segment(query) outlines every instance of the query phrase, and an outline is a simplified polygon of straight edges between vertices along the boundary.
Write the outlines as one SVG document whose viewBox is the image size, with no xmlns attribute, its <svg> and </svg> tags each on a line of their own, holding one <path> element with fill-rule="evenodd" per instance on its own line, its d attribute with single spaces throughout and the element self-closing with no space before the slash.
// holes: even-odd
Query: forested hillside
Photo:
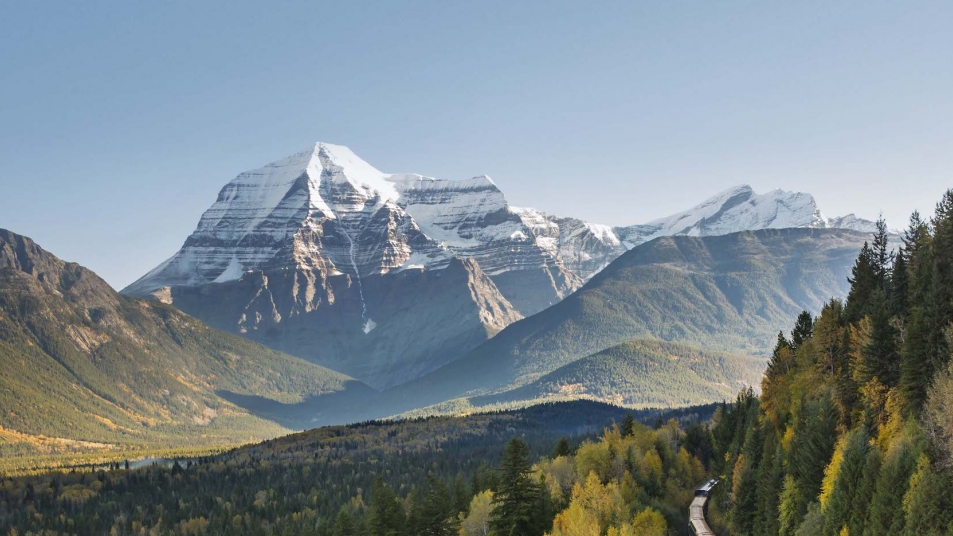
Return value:
<svg viewBox="0 0 953 536">
<path fill-rule="evenodd" d="M 527 385 L 501 393 L 460 399 L 428 409 L 435 412 L 444 411 L 451 407 L 458 411 L 475 408 L 491 408 L 527 405 L 548 400 L 589 399 L 636 408 L 665 407 L 676 408 L 731 399 L 740 388 L 759 384 L 764 370 L 764 363 L 760 358 L 705 350 L 691 346 L 649 339 L 639 339 L 620 344 L 564 366 Z M 414 413 L 427 413 L 427 408 Z"/>
<path fill-rule="evenodd" d="M 391 405 L 409 409 L 468 395 L 492 393 L 524 385 L 569 363 L 633 339 L 656 339 L 734 353 L 768 356 L 775 333 L 804 310 L 818 310 L 830 297 L 846 295 L 850 266 L 866 235 L 852 231 L 825 229 L 764 230 L 709 237 L 663 237 L 641 245 L 623 254 L 576 292 L 551 308 L 515 323 L 467 355 L 419 379 L 391 390 Z"/>
<path fill-rule="evenodd" d="M 929 222 L 915 212 L 896 252 L 888 248 L 884 224 L 855 261 L 847 301 L 831 300 L 816 318 L 803 313 L 789 335 L 780 334 L 763 383 L 761 400 L 744 392 L 713 430 L 717 447 L 718 470 L 727 480 L 714 502 L 712 515 L 728 524 L 731 535 L 776 536 L 920 536 L 953 534 L 953 369 L 950 358 L 953 347 L 953 189 L 942 198 Z"/>
<path fill-rule="evenodd" d="M 0 229 L 0 408 L 0 469 L 25 468 L 37 463 L 39 458 L 78 453 L 109 453 L 153 450 L 163 448 L 218 447 L 260 440 L 290 432 L 289 428 L 253 415 L 227 399 L 238 397 L 288 404 L 335 393 L 332 401 L 371 390 L 348 377 L 223 332 L 217 331 L 167 305 L 120 295 L 90 270 L 54 257 L 27 238 Z"/>
<path fill-rule="evenodd" d="M 682 525 L 694 485 L 706 477 L 704 465 L 712 452 L 707 432 L 697 421 L 710 419 L 716 406 L 699 407 L 662 414 L 657 411 L 636 412 L 636 420 L 623 409 L 590 401 L 543 405 L 512 412 L 320 428 L 222 454 L 164 466 L 129 469 L 120 464 L 107 468 L 3 479 L 0 488 L 0 534 L 90 535 L 95 534 L 306 536 L 386 536 L 439 535 L 484 536 L 490 531 L 499 534 L 581 536 L 585 534 L 639 535 L 662 536 Z"/>
</svg>

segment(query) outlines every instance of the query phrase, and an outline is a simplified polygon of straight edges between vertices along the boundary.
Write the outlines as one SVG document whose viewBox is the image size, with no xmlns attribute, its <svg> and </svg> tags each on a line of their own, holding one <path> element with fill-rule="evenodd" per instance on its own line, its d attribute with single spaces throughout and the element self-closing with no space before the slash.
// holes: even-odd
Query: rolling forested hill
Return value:
<svg viewBox="0 0 953 536">
<path fill-rule="evenodd" d="M 758 384 L 763 372 L 763 361 L 758 358 L 704 350 L 690 346 L 656 340 L 639 339 L 620 344 L 564 366 L 525 386 L 498 394 L 471 398 L 470 402 L 477 405 L 571 398 L 587 398 L 629 407 L 682 407 L 730 399 L 743 387 Z"/>
<path fill-rule="evenodd" d="M 515 485 L 526 494 L 520 499 L 533 505 L 534 530 L 515 532 L 529 536 L 542 536 L 543 530 L 579 523 L 623 526 L 648 524 L 663 532 L 628 532 L 623 534 L 665 535 L 665 526 L 682 526 L 693 486 L 703 478 L 710 443 L 697 421 L 711 419 L 715 405 L 665 412 L 637 411 L 633 420 L 623 408 L 587 401 L 542 405 L 511 412 L 325 427 L 233 450 L 216 456 L 128 470 L 122 465 L 4 479 L 0 491 L 0 533 L 81 535 L 104 534 L 303 536 L 341 536 L 484 535 L 492 521 L 493 497 L 504 497 Z M 659 423 L 652 429 L 638 422 Z"/>
</svg>

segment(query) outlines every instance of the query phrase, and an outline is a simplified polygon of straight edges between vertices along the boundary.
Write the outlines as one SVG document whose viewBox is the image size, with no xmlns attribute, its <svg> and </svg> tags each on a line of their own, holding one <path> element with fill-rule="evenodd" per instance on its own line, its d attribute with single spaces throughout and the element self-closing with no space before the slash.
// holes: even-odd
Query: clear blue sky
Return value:
<svg viewBox="0 0 953 536">
<path fill-rule="evenodd" d="M 780 188 L 812 192 L 827 216 L 854 212 L 872 219 L 882 210 L 892 225 L 902 225 L 913 208 L 929 212 L 953 177 L 953 2 L 710 2 L 278 2 L 43 2 L 4 2 L 0 8 L 0 226 L 32 237 L 55 254 L 93 268 L 117 288 L 125 285 L 176 251 L 225 182 L 238 173 L 302 149 L 317 140 L 344 144 L 384 172 L 412 171 L 447 179 L 489 173 L 513 203 L 609 224 L 637 223 L 681 210 L 726 187 L 749 182 L 759 191 Z"/>
</svg>

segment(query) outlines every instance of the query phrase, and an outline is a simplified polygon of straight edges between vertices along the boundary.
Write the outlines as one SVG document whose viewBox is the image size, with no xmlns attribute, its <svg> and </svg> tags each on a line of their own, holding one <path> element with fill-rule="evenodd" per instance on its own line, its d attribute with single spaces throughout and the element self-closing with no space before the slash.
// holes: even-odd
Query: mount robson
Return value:
<svg viewBox="0 0 953 536">
<path fill-rule="evenodd" d="M 817 312 L 830 298 L 846 296 L 850 267 L 875 224 L 855 217 L 824 218 L 809 194 L 780 191 L 757 194 L 747 185 L 730 189 L 682 213 L 643 224 L 613 227 L 511 206 L 491 179 L 441 180 L 418 175 L 381 173 L 344 147 L 322 144 L 239 176 L 225 186 L 176 254 L 119 293 L 86 268 L 56 258 L 24 236 L 0 232 L 0 338 L 3 453 L 16 456 L 121 448 L 195 447 L 236 444 L 321 425 L 397 416 L 413 416 L 520 407 L 538 402 L 585 398 L 638 408 L 700 404 L 732 398 L 741 387 L 758 385 L 776 336 L 804 310 Z"/>
<path fill-rule="evenodd" d="M 819 232 L 834 227 L 870 233 L 875 224 L 853 217 L 824 219 L 810 194 L 776 191 L 758 196 L 747 186 L 730 189 L 684 212 L 644 224 L 612 227 L 510 206 L 501 190 L 486 175 L 464 180 L 441 180 L 414 174 L 389 174 L 378 171 L 345 147 L 319 143 L 302 152 L 239 175 L 225 186 L 176 254 L 122 291 L 128 295 L 160 299 L 214 327 L 346 374 L 382 391 L 419 378 L 473 351 L 511 325 L 561 302 L 626 251 L 665 235 L 712 236 L 759 229 L 805 228 L 819 231 L 805 238 L 792 236 L 789 255 L 796 259 L 809 250 L 822 257 L 832 247 L 841 254 L 824 266 L 824 275 L 805 265 L 803 274 L 788 274 L 770 284 L 812 286 L 812 276 L 826 279 L 821 296 L 771 295 L 782 302 L 764 304 L 764 316 L 777 323 L 756 336 L 779 329 L 803 308 L 817 310 L 823 300 L 844 294 L 847 269 L 864 238 L 860 234 Z M 768 342 L 749 339 L 745 344 L 721 345 L 726 350 L 764 349 Z M 741 286 L 746 278 L 736 271 L 723 276 Z M 688 298 L 672 306 L 698 307 Z M 739 305 L 727 297 L 719 308 Z M 586 350 L 599 351 L 609 346 L 590 345 Z M 729 297 L 738 289 L 722 288 Z M 738 270 L 759 268 L 755 265 L 743 265 Z"/>
</svg>

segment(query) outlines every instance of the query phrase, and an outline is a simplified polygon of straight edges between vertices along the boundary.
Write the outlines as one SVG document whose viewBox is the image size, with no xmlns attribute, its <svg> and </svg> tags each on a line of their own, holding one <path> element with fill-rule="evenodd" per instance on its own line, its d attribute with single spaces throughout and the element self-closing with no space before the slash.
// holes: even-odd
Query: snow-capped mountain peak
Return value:
<svg viewBox="0 0 953 536">
<path fill-rule="evenodd" d="M 499 187 L 486 174 L 460 180 L 447 180 L 410 173 L 388 174 L 373 167 L 344 146 L 320 142 L 300 152 L 239 175 L 223 187 L 215 203 L 203 215 L 198 226 L 178 253 L 128 288 L 128 292 L 143 294 L 165 286 L 193 286 L 238 279 L 248 272 L 274 266 L 317 268 L 331 274 L 370 275 L 410 269 L 440 270 L 455 256 L 474 259 L 522 313 L 531 314 L 566 295 L 626 250 L 657 237 L 669 235 L 704 236 L 767 228 L 802 227 L 837 227 L 868 231 L 874 223 L 851 216 L 824 220 L 811 194 L 778 190 L 757 194 L 750 185 L 739 185 L 716 194 L 688 210 L 642 224 L 614 228 L 573 218 L 552 216 L 531 208 L 511 207 Z M 539 276 L 546 298 L 526 300 L 514 274 Z"/>
<path fill-rule="evenodd" d="M 421 374 L 466 351 L 519 318 L 537 313 L 564 298 L 628 249 L 659 236 L 681 234 L 700 236 L 767 228 L 832 226 L 865 229 L 872 223 L 851 216 L 824 221 L 810 194 L 777 190 L 758 195 L 749 185 L 728 189 L 683 212 L 640 225 L 613 227 L 509 205 L 505 195 L 488 175 L 459 180 L 447 180 L 410 173 L 389 174 L 376 169 L 343 146 L 319 142 L 305 150 L 242 174 L 227 183 L 177 253 L 123 291 L 130 294 L 158 296 L 215 326 L 246 335 L 383 386 Z"/>
<path fill-rule="evenodd" d="M 620 235 L 628 248 L 660 236 L 673 235 L 701 236 L 727 234 L 746 230 L 770 228 L 807 227 L 823 227 L 825 223 L 813 197 L 808 193 L 786 191 L 778 189 L 759 195 L 748 185 L 740 185 L 721 192 L 690 209 L 668 217 L 656 219 L 645 224 L 619 228 Z"/>
</svg>

